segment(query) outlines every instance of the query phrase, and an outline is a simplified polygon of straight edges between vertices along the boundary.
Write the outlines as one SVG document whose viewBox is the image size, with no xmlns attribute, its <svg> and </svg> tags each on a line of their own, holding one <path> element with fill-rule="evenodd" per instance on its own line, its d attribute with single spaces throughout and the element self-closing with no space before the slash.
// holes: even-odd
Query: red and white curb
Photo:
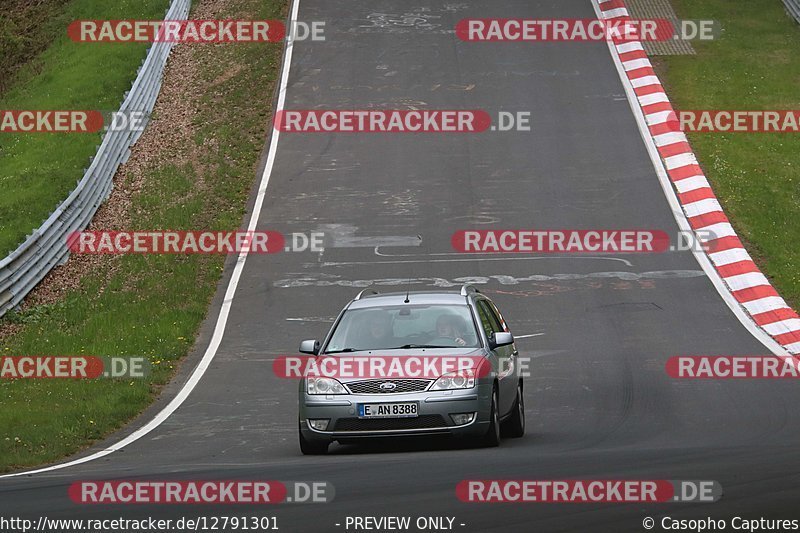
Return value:
<svg viewBox="0 0 800 533">
<path fill-rule="evenodd" d="M 754 262 L 737 236 L 701 169 L 684 133 L 675 131 L 675 113 L 640 41 L 612 44 L 618 55 L 623 69 L 634 91 L 651 136 L 691 228 L 705 231 L 696 237 L 707 245 L 712 252 L 707 255 L 731 295 L 746 312 L 756 325 L 791 354 L 800 354 L 800 317 L 780 296 Z M 622 21 L 630 19 L 624 0 L 594 0 L 602 18 L 606 20 Z M 713 240 L 703 236 L 705 232 L 714 236 Z"/>
</svg>

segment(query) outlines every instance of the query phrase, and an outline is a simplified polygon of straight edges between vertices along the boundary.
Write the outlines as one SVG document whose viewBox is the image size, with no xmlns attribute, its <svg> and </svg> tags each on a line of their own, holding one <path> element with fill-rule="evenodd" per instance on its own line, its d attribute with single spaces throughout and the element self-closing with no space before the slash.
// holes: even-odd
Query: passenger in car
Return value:
<svg viewBox="0 0 800 533">
<path fill-rule="evenodd" d="M 393 335 L 391 324 L 391 316 L 385 313 L 375 313 L 368 316 L 366 327 L 366 334 L 364 340 L 364 349 L 383 349 L 392 348 L 396 342 Z"/>
</svg>

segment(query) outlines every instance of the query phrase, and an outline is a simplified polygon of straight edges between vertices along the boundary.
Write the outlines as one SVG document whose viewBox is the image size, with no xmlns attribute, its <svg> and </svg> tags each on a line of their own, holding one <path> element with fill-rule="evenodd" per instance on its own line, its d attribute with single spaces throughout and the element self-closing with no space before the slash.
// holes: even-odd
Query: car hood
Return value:
<svg viewBox="0 0 800 533">
<path fill-rule="evenodd" d="M 403 356 L 436 356 L 440 357 L 447 356 L 481 356 L 485 354 L 485 349 L 481 348 L 468 348 L 459 347 L 455 348 L 421 348 L 405 349 L 383 350 L 366 350 L 342 353 L 320 354 L 320 357 L 348 357 L 357 356 L 361 357 L 372 356 L 400 357 Z"/>
</svg>

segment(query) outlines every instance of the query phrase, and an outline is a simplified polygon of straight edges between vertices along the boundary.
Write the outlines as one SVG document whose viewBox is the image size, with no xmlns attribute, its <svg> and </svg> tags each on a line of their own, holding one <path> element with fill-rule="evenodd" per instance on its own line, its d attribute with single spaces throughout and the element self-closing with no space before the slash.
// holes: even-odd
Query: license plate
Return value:
<svg viewBox="0 0 800 533">
<path fill-rule="evenodd" d="M 386 403 L 364 404 L 358 404 L 358 414 L 359 418 L 399 418 L 418 417 L 418 402 L 403 402 L 401 403 Z"/>
</svg>

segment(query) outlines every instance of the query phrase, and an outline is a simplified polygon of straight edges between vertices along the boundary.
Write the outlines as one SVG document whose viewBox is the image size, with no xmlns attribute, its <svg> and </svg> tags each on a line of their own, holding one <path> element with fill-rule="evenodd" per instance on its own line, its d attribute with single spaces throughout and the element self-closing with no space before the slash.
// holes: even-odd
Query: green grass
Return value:
<svg viewBox="0 0 800 533">
<path fill-rule="evenodd" d="M 719 40 L 693 43 L 698 56 L 676 56 L 659 58 L 656 65 L 676 109 L 768 110 L 779 109 L 800 109 L 800 26 L 786 14 L 780 0 L 749 0 L 743 3 L 727 0 L 672 0 L 681 19 L 712 19 L 720 21 L 724 31 Z M 800 303 L 800 134 L 794 133 L 689 133 L 690 142 L 726 212 L 756 261 L 784 298 L 796 308 Z"/>
<path fill-rule="evenodd" d="M 12 85 L 18 71 L 31 62 L 57 38 L 64 33 L 64 28 L 69 22 L 67 18 L 66 0 L 41 0 L 35 3 L 25 0 L 5 0 L 0 15 L 0 96 Z"/>
<path fill-rule="evenodd" d="M 135 77 L 148 45 L 144 43 L 74 43 L 66 36 L 66 26 L 70 21 L 80 19 L 120 19 L 124 18 L 163 19 L 169 0 L 74 0 L 38 33 L 41 39 L 50 38 L 55 30 L 58 36 L 46 50 L 17 70 L 13 84 L 0 99 L 0 109 L 72 109 L 117 110 Z M 14 249 L 67 197 L 83 174 L 101 139 L 100 134 L 2 133 L 0 140 L 0 258 Z M 4 45 L 10 48 L 24 45 L 24 41 L 11 45 L 7 27 Z M 22 61 L 24 57 L 18 55 L 16 61 Z"/>
<path fill-rule="evenodd" d="M 189 352 L 221 275 L 224 256 L 151 256 L 131 255 L 105 259 L 81 280 L 81 287 L 54 304 L 29 307 L 23 313 L 10 313 L 1 322 L 17 324 L 20 329 L 0 342 L 0 355 L 56 354 L 121 355 L 149 357 L 154 371 L 147 379 L 78 381 L 32 380 L 0 381 L 0 471 L 50 462 L 71 454 L 119 428 L 150 404 L 161 387 L 172 377 L 177 361 Z M 240 226 L 261 149 L 266 137 L 274 84 L 278 74 L 283 45 L 279 44 L 194 45 L 189 50 L 198 75 L 197 92 L 186 98 L 197 98 L 199 112 L 192 118 L 194 132 L 173 131 L 180 139 L 176 154 L 185 154 L 186 160 L 175 159 L 174 154 L 157 154 L 144 170 L 142 186 L 130 199 L 130 228 L 211 229 L 233 229 Z M 214 14 L 218 18 L 270 19 L 283 17 L 286 0 L 227 0 L 228 11 Z"/>
</svg>

